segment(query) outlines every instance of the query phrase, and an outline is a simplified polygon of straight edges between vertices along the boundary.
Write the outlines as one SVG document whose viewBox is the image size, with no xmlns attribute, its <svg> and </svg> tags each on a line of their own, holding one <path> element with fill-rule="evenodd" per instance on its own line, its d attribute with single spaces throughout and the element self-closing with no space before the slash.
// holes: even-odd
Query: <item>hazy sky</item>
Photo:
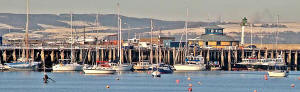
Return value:
<svg viewBox="0 0 300 92">
<path fill-rule="evenodd" d="M 270 22 L 274 20 L 276 15 L 280 15 L 280 19 L 283 21 L 300 21 L 300 0 L 30 0 L 31 8 L 31 13 L 44 13 L 51 14 L 68 13 L 71 11 L 75 13 L 95 13 L 99 12 L 101 13 L 108 14 L 115 13 L 114 11 L 116 8 L 116 3 L 120 1 L 121 13 L 123 15 L 135 17 L 148 18 L 150 17 L 159 19 L 170 20 L 182 20 L 186 19 L 186 8 L 189 8 L 189 19 L 193 21 L 199 21 L 215 20 L 222 16 L 221 19 L 224 20 L 238 21 L 244 16 L 249 17 L 250 21 L 268 21 Z M 26 4 L 25 1 L 27 0 L 0 0 L 0 13 L 25 13 Z"/>
</svg>

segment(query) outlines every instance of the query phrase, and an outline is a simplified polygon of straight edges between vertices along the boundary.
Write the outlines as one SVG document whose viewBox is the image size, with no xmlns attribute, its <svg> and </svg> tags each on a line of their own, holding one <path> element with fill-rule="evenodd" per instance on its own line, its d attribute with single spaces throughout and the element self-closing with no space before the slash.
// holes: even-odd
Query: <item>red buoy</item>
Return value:
<svg viewBox="0 0 300 92">
<path fill-rule="evenodd" d="M 268 77 L 266 73 L 264 76 L 265 81 L 266 80 L 268 80 Z"/>
<path fill-rule="evenodd" d="M 180 80 L 177 79 L 176 82 L 178 85 L 180 82 Z"/>
<path fill-rule="evenodd" d="M 188 88 L 188 91 L 191 92 L 192 92 L 192 88 Z"/>
<path fill-rule="evenodd" d="M 300 80 L 300 77 L 298 77 L 298 80 Z"/>
<path fill-rule="evenodd" d="M 295 84 L 291 84 L 291 87 L 294 88 L 295 86 Z"/>
</svg>

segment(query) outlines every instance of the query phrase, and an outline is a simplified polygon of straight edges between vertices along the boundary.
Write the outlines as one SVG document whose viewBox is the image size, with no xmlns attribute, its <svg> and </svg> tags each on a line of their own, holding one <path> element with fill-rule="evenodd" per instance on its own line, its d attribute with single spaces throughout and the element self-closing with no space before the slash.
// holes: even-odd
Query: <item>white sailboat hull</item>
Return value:
<svg viewBox="0 0 300 92">
<path fill-rule="evenodd" d="M 37 66 L 39 63 L 38 62 L 34 63 L 36 62 L 32 63 L 5 63 L 4 68 L 5 69 L 13 70 L 18 71 L 31 71 L 36 70 Z"/>
<path fill-rule="evenodd" d="M 113 74 L 117 71 L 116 70 L 112 70 L 100 69 L 99 69 L 85 69 L 83 70 L 85 74 Z"/>
<path fill-rule="evenodd" d="M 82 71 L 83 66 L 78 64 L 58 64 L 52 67 L 53 71 Z"/>
<path fill-rule="evenodd" d="M 206 69 L 206 66 L 202 64 L 198 65 L 199 64 L 186 64 L 184 65 L 180 64 L 176 64 L 175 66 L 174 64 L 174 69 L 175 67 L 176 71 L 201 71 Z"/>
<path fill-rule="evenodd" d="M 132 69 L 132 65 L 119 65 L 117 66 L 112 66 L 113 69 L 119 71 L 128 71 Z"/>
<path fill-rule="evenodd" d="M 268 71 L 268 75 L 271 77 L 287 77 L 288 75 L 289 74 L 285 71 Z"/>
</svg>

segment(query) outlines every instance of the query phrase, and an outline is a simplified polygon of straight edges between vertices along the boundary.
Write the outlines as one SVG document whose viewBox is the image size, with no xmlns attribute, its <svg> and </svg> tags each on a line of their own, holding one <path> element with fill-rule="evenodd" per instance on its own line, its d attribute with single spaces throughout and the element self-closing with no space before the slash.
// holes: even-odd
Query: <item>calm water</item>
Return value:
<svg viewBox="0 0 300 92">
<path fill-rule="evenodd" d="M 176 72 L 172 74 L 165 74 L 160 78 L 153 78 L 146 72 L 124 72 L 111 75 L 85 75 L 78 72 L 48 73 L 49 77 L 53 78 L 57 82 L 50 82 L 47 84 L 43 84 L 42 79 L 44 73 L 38 72 L 0 72 L 0 91 L 3 92 L 187 92 L 188 84 L 193 84 L 193 92 L 253 92 L 255 89 L 259 92 L 300 92 L 300 80 L 296 79 L 300 76 L 300 72 L 291 72 L 288 78 L 269 78 L 269 80 L 264 80 L 264 76 L 265 72 L 249 72 L 245 71 L 239 72 L 215 71 L 204 71 L 202 72 Z M 289 86 L 294 83 L 296 86 L 294 89 Z M 191 76 L 191 81 L 186 80 L 188 76 Z M 180 80 L 180 84 L 176 84 L 176 79 Z M 110 85 L 109 89 L 105 88 L 106 85 Z M 120 80 L 116 80 L 116 78 L 120 78 Z M 201 85 L 197 84 L 201 81 Z"/>
</svg>

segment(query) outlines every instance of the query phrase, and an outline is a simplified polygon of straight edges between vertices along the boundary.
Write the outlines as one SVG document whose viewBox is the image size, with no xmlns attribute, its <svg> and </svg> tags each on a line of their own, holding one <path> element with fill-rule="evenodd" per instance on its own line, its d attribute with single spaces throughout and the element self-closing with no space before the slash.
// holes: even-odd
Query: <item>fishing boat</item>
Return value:
<svg viewBox="0 0 300 92">
<path fill-rule="evenodd" d="M 91 67 L 84 68 L 83 70 L 85 74 L 113 74 L 117 71 L 113 69 L 108 63 L 108 61 L 96 61 L 97 63 Z"/>
<path fill-rule="evenodd" d="M 151 66 L 149 62 L 140 62 L 135 65 L 133 67 L 134 70 L 149 70 L 150 65 Z"/>
<path fill-rule="evenodd" d="M 138 48 L 139 52 L 139 60 L 133 67 L 134 70 L 148 70 L 151 65 L 150 66 L 149 60 L 143 60 L 141 53 L 141 48 L 139 44 Z M 139 35 L 139 40 L 140 38 L 140 33 Z"/>
<path fill-rule="evenodd" d="M 174 65 L 175 70 L 178 71 L 199 71 L 204 70 L 206 69 L 206 65 L 204 63 L 204 58 L 201 56 L 200 55 L 196 56 L 190 55 L 191 56 L 186 56 L 186 64 L 178 64 Z"/>
<path fill-rule="evenodd" d="M 171 66 L 163 63 L 159 64 L 154 64 L 152 67 L 148 68 L 154 72 L 157 71 L 161 73 L 162 74 L 174 73 L 173 72 L 173 70 Z"/>
<path fill-rule="evenodd" d="M 209 64 L 210 70 L 213 71 L 221 70 L 221 67 L 218 61 L 210 61 Z"/>
</svg>

